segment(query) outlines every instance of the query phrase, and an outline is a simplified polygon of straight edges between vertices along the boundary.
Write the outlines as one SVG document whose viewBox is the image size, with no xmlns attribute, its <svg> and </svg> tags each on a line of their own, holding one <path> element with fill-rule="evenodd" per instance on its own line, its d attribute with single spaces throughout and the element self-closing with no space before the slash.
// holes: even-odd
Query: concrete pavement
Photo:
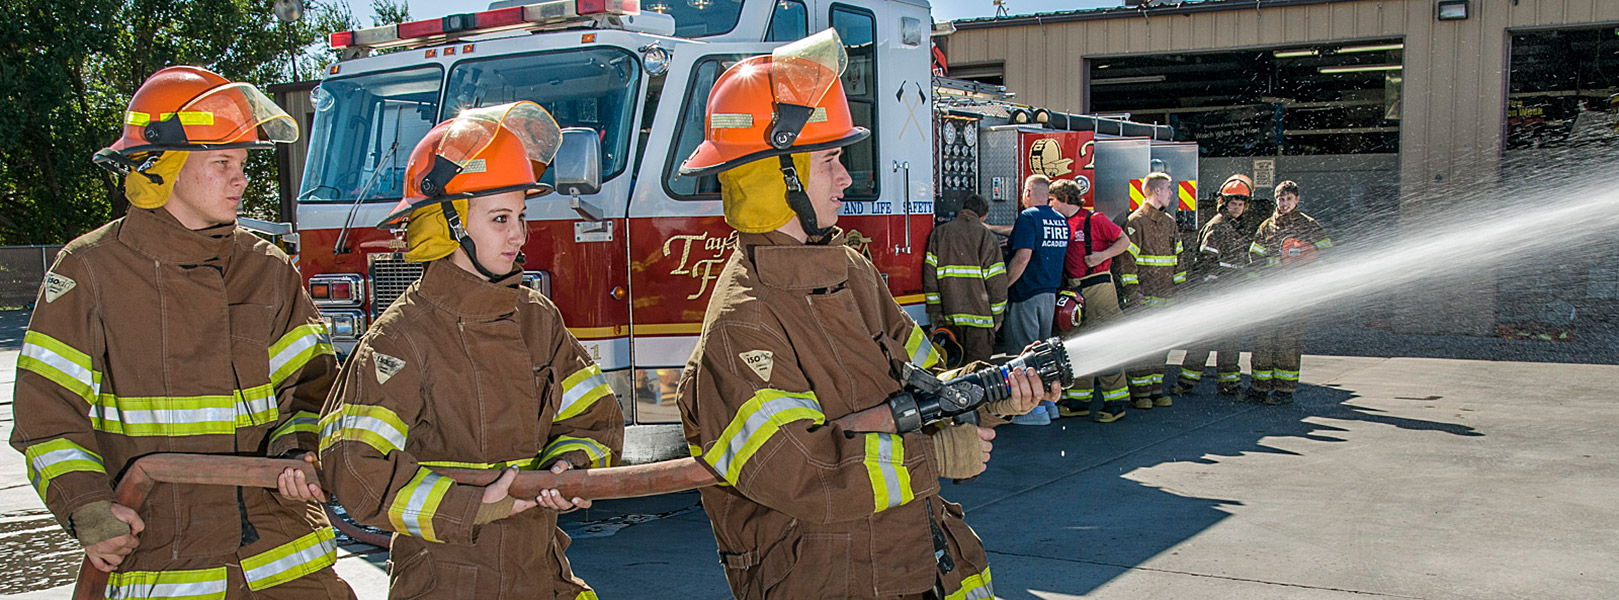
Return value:
<svg viewBox="0 0 1619 600">
<path fill-rule="evenodd" d="M 1618 510 L 1619 467 L 1619 366 L 1410 358 L 1306 356 L 1297 404 L 1276 407 L 1236 404 L 1211 394 L 1211 382 L 1167 409 L 1133 411 L 1120 423 L 1102 425 L 1067 418 L 1047 427 L 1002 427 L 990 471 L 968 485 L 945 485 L 944 497 L 967 506 L 968 519 L 989 546 L 997 596 L 1010 599 L 1121 598 L 1608 598 L 1619 596 Z M 564 515 L 564 526 L 576 539 L 568 553 L 577 570 L 604 598 L 727 598 L 711 532 L 694 492 L 647 499 L 599 503 L 596 509 Z M 80 554 L 44 511 L 26 479 L 20 454 L 0 450 L 0 598 L 63 598 Z M 385 597 L 384 553 L 347 545 L 339 569 L 365 599 Z M 9 437 L 15 350 L 0 351 L 0 432 Z"/>
</svg>

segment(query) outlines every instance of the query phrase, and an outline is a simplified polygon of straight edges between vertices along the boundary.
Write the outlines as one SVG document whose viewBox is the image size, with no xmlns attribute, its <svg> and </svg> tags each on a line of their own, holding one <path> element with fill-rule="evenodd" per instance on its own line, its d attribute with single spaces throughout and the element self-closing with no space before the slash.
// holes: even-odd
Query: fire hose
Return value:
<svg viewBox="0 0 1619 600">
<path fill-rule="evenodd" d="M 887 402 L 900 432 L 914 431 L 930 424 L 949 421 L 971 424 L 980 405 L 1010 397 L 1009 369 L 1024 366 L 1034 367 L 1042 382 L 1061 381 L 1066 387 L 1074 379 L 1061 341 L 1055 338 L 1038 343 L 1005 365 L 988 367 L 943 382 L 918 369 L 905 372 L 905 389 L 891 397 Z M 574 470 L 555 473 L 545 470 L 519 472 L 508 491 L 512 497 L 537 497 L 542 490 L 558 489 L 563 497 L 596 500 L 633 498 L 686 491 L 716 484 L 718 480 L 710 469 L 692 457 L 636 465 Z M 152 454 L 131 462 L 115 488 L 115 502 L 139 511 L 155 483 L 277 488 L 279 475 L 287 468 L 302 470 L 307 481 L 320 481 L 314 467 L 303 460 L 191 454 Z M 80 569 L 73 598 L 77 600 L 103 600 L 109 573 L 94 568 L 86 558 Z M 436 472 L 462 484 L 486 486 L 500 476 L 500 471 L 486 470 L 435 468 Z M 328 517 L 339 530 L 362 542 L 385 547 L 385 537 L 350 526 L 327 508 Z"/>
</svg>

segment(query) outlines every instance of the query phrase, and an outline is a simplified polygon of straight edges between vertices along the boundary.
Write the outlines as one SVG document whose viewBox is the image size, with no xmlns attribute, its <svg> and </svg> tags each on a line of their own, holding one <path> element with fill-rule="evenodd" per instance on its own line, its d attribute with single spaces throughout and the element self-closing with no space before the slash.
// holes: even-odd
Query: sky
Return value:
<svg viewBox="0 0 1619 600">
<path fill-rule="evenodd" d="M 1122 0 L 1005 0 L 1012 15 L 1114 6 L 1122 5 Z M 474 12 L 487 8 L 488 0 L 409 0 L 409 8 L 412 19 L 433 18 L 455 13 Z M 991 0 L 932 0 L 934 20 L 949 20 L 993 16 L 996 12 Z M 355 15 L 364 26 L 370 26 L 373 14 L 370 8 L 370 0 L 347 0 Z"/>
</svg>

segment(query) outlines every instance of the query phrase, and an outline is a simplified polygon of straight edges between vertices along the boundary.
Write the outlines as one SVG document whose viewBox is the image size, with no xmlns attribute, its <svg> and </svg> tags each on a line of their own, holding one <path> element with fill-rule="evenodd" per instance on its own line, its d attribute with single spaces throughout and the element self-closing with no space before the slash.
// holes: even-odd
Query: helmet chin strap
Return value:
<svg viewBox="0 0 1619 600">
<path fill-rule="evenodd" d="M 803 230 L 808 238 L 817 238 L 825 235 L 830 231 L 831 227 L 820 227 L 816 218 L 814 206 L 806 192 L 801 178 L 790 154 L 784 154 L 778 156 L 781 171 L 783 175 L 786 189 L 786 199 L 789 206 L 797 215 Z"/>
<path fill-rule="evenodd" d="M 497 275 L 488 269 L 479 261 L 474 241 L 465 231 L 459 214 L 451 200 L 443 200 L 441 205 L 452 235 L 466 254 L 476 270 L 489 281 L 493 282 L 508 277 L 521 269 L 515 269 L 502 275 Z M 516 263 L 521 264 L 526 261 L 526 256 L 520 251 Z"/>
</svg>

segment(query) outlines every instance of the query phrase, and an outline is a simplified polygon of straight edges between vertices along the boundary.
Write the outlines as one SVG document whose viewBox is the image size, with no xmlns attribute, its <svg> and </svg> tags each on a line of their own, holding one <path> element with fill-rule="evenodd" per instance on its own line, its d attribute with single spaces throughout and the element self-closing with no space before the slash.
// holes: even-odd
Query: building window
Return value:
<svg viewBox="0 0 1619 600">
<path fill-rule="evenodd" d="M 1552 148 L 1616 140 L 1619 135 L 1619 48 L 1619 28 L 1605 27 L 1512 33 L 1509 72 L 1509 91 L 1506 108 L 1507 130 L 1506 149 Z"/>
<path fill-rule="evenodd" d="M 796 0 L 778 0 L 775 4 L 766 37 L 764 41 L 769 42 L 788 42 L 797 40 L 807 36 L 808 32 L 808 19 L 807 10 L 803 2 Z"/>
</svg>

